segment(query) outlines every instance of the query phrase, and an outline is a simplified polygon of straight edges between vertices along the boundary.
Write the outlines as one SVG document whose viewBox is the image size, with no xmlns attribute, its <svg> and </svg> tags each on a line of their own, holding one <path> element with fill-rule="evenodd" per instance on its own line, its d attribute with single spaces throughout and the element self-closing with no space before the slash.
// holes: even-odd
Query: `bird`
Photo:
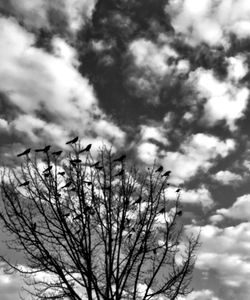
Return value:
<svg viewBox="0 0 250 300">
<path fill-rule="evenodd" d="M 167 177 L 171 174 L 171 171 L 169 170 L 165 172 L 162 176 L 163 178 L 164 176 Z"/>
<path fill-rule="evenodd" d="M 96 166 L 95 168 L 98 170 L 102 170 L 103 168 L 103 166 Z"/>
<path fill-rule="evenodd" d="M 126 157 L 126 155 L 121 155 L 120 157 L 113 160 L 113 162 L 122 162 Z"/>
<path fill-rule="evenodd" d="M 119 171 L 115 176 L 120 176 L 124 174 L 124 170 L 123 169 Z"/>
<path fill-rule="evenodd" d="M 51 146 L 49 145 L 45 146 L 45 147 L 40 149 L 36 149 L 35 152 L 42 152 L 47 153 L 49 150 Z"/>
<path fill-rule="evenodd" d="M 78 140 L 78 136 L 76 137 L 71 140 L 65 143 L 68 144 L 73 144 L 77 142 Z"/>
<path fill-rule="evenodd" d="M 29 148 L 27 149 L 21 153 L 17 154 L 17 157 L 22 157 L 20 156 L 28 155 L 30 153 L 31 149 L 32 148 Z"/>
<path fill-rule="evenodd" d="M 19 185 L 19 187 L 25 186 L 28 186 L 29 185 L 29 181 L 26 181 Z"/>
<path fill-rule="evenodd" d="M 62 188 L 66 188 L 70 186 L 72 183 L 70 180 L 69 182 L 65 184 Z"/>
<path fill-rule="evenodd" d="M 176 213 L 177 216 L 182 216 L 182 211 L 181 210 L 177 212 Z"/>
<path fill-rule="evenodd" d="M 92 144 L 88 144 L 85 148 L 79 151 L 79 153 L 82 153 L 86 151 L 86 152 L 90 151 Z"/>
<path fill-rule="evenodd" d="M 44 173 L 49 172 L 52 168 L 54 166 L 49 166 L 42 172 Z"/>
<path fill-rule="evenodd" d="M 74 160 L 70 160 L 70 163 L 74 164 L 79 163 L 83 162 L 82 161 L 81 159 L 72 159 Z"/>
<path fill-rule="evenodd" d="M 133 206 L 135 204 L 139 204 L 141 202 L 142 198 L 140 195 L 137 200 L 134 201 Z"/>
<path fill-rule="evenodd" d="M 178 188 L 176 189 L 176 193 L 178 193 L 182 190 L 179 188 Z"/>
<path fill-rule="evenodd" d="M 65 174 L 65 172 L 63 170 L 62 172 L 58 172 L 59 175 L 64 176 Z"/>
<path fill-rule="evenodd" d="M 163 171 L 163 166 L 161 166 L 154 172 L 159 172 L 159 173 Z"/>
<path fill-rule="evenodd" d="M 93 184 L 92 183 L 91 181 L 85 181 L 84 179 L 83 183 L 85 183 L 89 186 Z"/>
<path fill-rule="evenodd" d="M 63 151 L 61 150 L 57 151 L 52 152 L 53 155 L 57 156 L 61 155 Z"/>
<path fill-rule="evenodd" d="M 97 162 L 89 166 L 92 167 L 97 167 L 98 166 L 100 162 L 98 160 Z"/>
<path fill-rule="evenodd" d="M 163 208 L 159 210 L 158 213 L 160 214 L 165 213 L 165 208 Z"/>
</svg>

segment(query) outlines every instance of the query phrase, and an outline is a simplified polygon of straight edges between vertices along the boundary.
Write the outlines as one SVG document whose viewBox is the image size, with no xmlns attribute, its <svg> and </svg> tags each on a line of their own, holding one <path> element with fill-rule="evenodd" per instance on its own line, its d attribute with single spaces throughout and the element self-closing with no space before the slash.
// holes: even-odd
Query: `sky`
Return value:
<svg viewBox="0 0 250 300">
<path fill-rule="evenodd" d="M 181 200 L 186 233 L 201 233 L 202 245 L 199 250 L 192 284 L 194 291 L 188 296 L 178 300 L 246 300 L 250 292 L 250 144 L 249 139 L 250 103 L 250 0 L 53 0 L 0 0 L 0 164 L 14 167 L 18 162 L 16 154 L 29 147 L 35 148 L 50 144 L 57 148 L 65 149 L 65 141 L 77 135 L 81 138 L 82 144 L 92 143 L 95 150 L 104 143 L 119 152 L 126 152 L 128 157 L 142 167 L 151 166 L 155 161 L 171 171 L 169 197 L 173 197 L 176 187 L 182 187 Z M 6 276 L 0 265 L 0 294 L 2 300 L 19 299 L 21 280 L 18 276 Z"/>
</svg>

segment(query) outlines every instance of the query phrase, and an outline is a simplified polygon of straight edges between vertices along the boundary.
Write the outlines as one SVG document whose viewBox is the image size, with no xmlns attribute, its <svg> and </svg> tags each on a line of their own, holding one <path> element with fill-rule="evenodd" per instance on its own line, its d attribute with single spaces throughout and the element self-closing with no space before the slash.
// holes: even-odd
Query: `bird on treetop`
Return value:
<svg viewBox="0 0 250 300">
<path fill-rule="evenodd" d="M 158 213 L 160 214 L 165 213 L 165 208 L 162 208 L 161 211 L 160 209 Z"/>
<path fill-rule="evenodd" d="M 118 158 L 113 160 L 113 162 L 122 162 L 126 157 L 126 155 L 122 155 Z"/>
<path fill-rule="evenodd" d="M 49 150 L 51 146 L 49 145 L 45 146 L 45 147 L 40 149 L 36 149 L 35 152 L 42 152 L 47 153 Z"/>
<path fill-rule="evenodd" d="M 62 188 L 66 188 L 70 186 L 72 183 L 70 180 L 69 182 L 65 184 Z"/>
<path fill-rule="evenodd" d="M 78 140 L 78 136 L 76 137 L 71 140 L 65 143 L 68 144 L 73 144 L 77 142 Z"/>
<path fill-rule="evenodd" d="M 92 144 L 88 144 L 85 148 L 79 151 L 79 153 L 82 153 L 86 151 L 86 152 L 90 151 Z"/>
<path fill-rule="evenodd" d="M 28 186 L 29 185 L 29 181 L 26 181 L 19 185 L 19 187 L 25 186 Z"/>
<path fill-rule="evenodd" d="M 176 189 L 176 193 L 178 193 L 182 190 L 179 188 L 178 188 Z"/>
<path fill-rule="evenodd" d="M 176 213 L 177 216 L 182 216 L 182 211 L 181 210 L 177 212 Z"/>
<path fill-rule="evenodd" d="M 171 171 L 169 170 L 165 172 L 162 176 L 163 178 L 164 176 L 167 177 L 171 174 Z"/>
<path fill-rule="evenodd" d="M 28 155 L 30 153 L 31 149 L 32 148 L 29 148 L 27 149 L 21 153 L 18 154 L 17 157 L 22 157 L 20 156 Z"/>
<path fill-rule="evenodd" d="M 163 171 L 163 166 L 161 166 L 154 172 L 159 172 L 159 173 Z"/>
<path fill-rule="evenodd" d="M 57 151 L 51 153 L 56 156 L 57 156 L 61 155 L 63 151 L 61 150 Z"/>
</svg>

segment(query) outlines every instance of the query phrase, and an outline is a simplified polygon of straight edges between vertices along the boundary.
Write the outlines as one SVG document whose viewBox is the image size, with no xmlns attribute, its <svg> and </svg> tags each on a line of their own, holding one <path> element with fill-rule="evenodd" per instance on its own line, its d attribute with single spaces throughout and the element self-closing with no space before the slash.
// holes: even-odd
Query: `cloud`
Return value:
<svg viewBox="0 0 250 300">
<path fill-rule="evenodd" d="M 223 208 L 217 210 L 216 212 L 217 214 L 221 214 L 222 216 L 234 219 L 241 220 L 246 220 L 250 221 L 250 194 L 246 194 L 237 198 L 237 199 L 233 204 L 232 206 L 227 209 Z"/>
<path fill-rule="evenodd" d="M 220 171 L 213 175 L 213 178 L 219 182 L 224 185 L 234 185 L 238 183 L 243 180 L 242 176 L 240 176 L 240 175 L 227 170 L 223 171 Z"/>
<path fill-rule="evenodd" d="M 235 226 L 226 227 L 222 229 L 216 226 L 210 225 L 206 225 L 202 227 L 197 227 L 190 225 L 186 226 L 187 232 L 195 232 L 197 233 L 201 231 L 200 237 L 201 247 L 198 252 L 196 264 L 196 269 L 207 271 L 216 271 L 212 274 L 216 276 L 216 280 L 226 287 L 224 296 L 228 299 L 236 299 L 231 296 L 227 296 L 235 290 L 240 291 L 238 299 L 243 300 L 247 298 L 250 292 L 249 288 L 248 279 L 250 275 L 250 259 L 249 255 L 250 241 L 249 237 L 250 235 L 250 222 L 246 222 Z"/>
<path fill-rule="evenodd" d="M 235 149 L 235 144 L 234 140 L 230 139 L 226 139 L 225 141 L 221 141 L 218 137 L 202 133 L 198 133 L 192 135 L 185 140 L 180 146 L 179 151 L 175 152 L 167 151 L 163 160 L 163 164 L 167 166 L 171 170 L 174 177 L 170 180 L 176 184 L 180 184 L 194 176 L 201 169 L 205 171 L 215 164 L 217 158 L 222 157 L 222 158 L 226 157 L 229 153 Z"/>
<path fill-rule="evenodd" d="M 193 0 L 171 0 L 166 7 L 166 11 L 169 12 L 172 18 L 172 23 L 176 31 L 187 36 L 190 43 L 195 44 L 205 42 L 211 45 L 215 45 L 222 44 L 227 45 L 230 33 L 234 33 L 240 38 L 246 38 L 250 36 L 250 23 L 249 19 L 250 13 L 250 6 L 249 1 L 245 0 L 234 1 L 222 0 L 217 1 L 207 0 L 203 1 Z"/>
<path fill-rule="evenodd" d="M 204 107 L 204 113 L 201 119 L 205 126 L 212 126 L 216 125 L 216 124 L 224 119 L 230 130 L 235 130 L 236 128 L 235 122 L 244 116 L 244 112 L 247 107 L 249 94 L 249 90 L 245 87 L 240 87 L 236 86 L 233 82 L 227 81 L 219 81 L 214 75 L 213 70 L 205 70 L 201 68 L 197 68 L 191 76 L 197 84 L 197 89 L 200 94 L 200 97 L 205 97 L 206 101 Z M 238 61 L 232 60 L 233 62 L 229 69 L 230 69 L 229 76 L 232 78 L 239 78 L 244 75 L 244 71 L 240 70 L 240 62 Z"/>
<path fill-rule="evenodd" d="M 105 142 L 106 138 L 113 140 L 116 145 L 123 145 L 125 134 L 99 109 L 94 90 L 87 79 L 82 77 L 76 68 L 79 63 L 77 59 L 77 52 L 63 40 L 55 37 L 52 42 L 54 53 L 50 54 L 33 46 L 35 39 L 34 35 L 28 32 L 12 19 L 0 18 L 0 26 L 2 29 L 0 33 L 0 53 L 2 65 L 0 72 L 0 89 L 8 98 L 9 102 L 18 108 L 19 113 L 9 124 L 14 131 L 26 133 L 32 142 L 44 142 L 44 139 L 55 141 L 58 145 L 62 145 L 62 140 L 65 140 L 70 131 L 77 133 L 82 136 L 90 134 L 96 135 Z M 105 124 L 105 129 L 99 130 Z"/>
<path fill-rule="evenodd" d="M 0 8 L 1 8 L 17 17 L 17 19 L 22 19 L 25 25 L 29 27 L 40 28 L 44 27 L 50 29 L 55 26 L 62 26 L 67 22 L 67 29 L 73 33 L 79 30 L 86 21 L 91 16 L 96 3 L 96 0 L 56 0 L 52 1 L 40 0 L 24 0 L 21 2 L 17 0 L 10 0 L 7 6 L 4 0 L 0 2 Z M 60 20 L 60 25 L 56 23 Z"/>
<path fill-rule="evenodd" d="M 188 296 L 184 297 L 179 297 L 179 300 L 220 300 L 220 298 L 216 297 L 213 291 L 206 289 L 207 290 L 192 291 Z"/>
</svg>

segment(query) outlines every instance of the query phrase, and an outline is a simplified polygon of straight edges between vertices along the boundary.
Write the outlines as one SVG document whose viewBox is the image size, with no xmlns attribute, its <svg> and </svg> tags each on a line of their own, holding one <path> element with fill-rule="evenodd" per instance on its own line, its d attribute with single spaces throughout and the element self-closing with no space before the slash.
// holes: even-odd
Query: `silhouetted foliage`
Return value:
<svg viewBox="0 0 250 300">
<path fill-rule="evenodd" d="M 195 254 L 198 244 L 198 237 L 188 237 L 183 234 L 181 218 L 182 212 L 179 201 L 180 193 L 176 193 L 176 200 L 168 200 L 166 195 L 170 170 L 162 177 L 163 168 L 153 168 L 141 171 L 127 161 L 125 154 L 119 155 L 104 147 L 96 154 L 91 154 L 89 144 L 87 150 L 82 153 L 82 147 L 76 138 L 68 142 L 72 150 L 67 153 L 44 151 L 38 154 L 27 152 L 21 159 L 21 166 L 13 170 L 5 169 L 2 175 L 1 185 L 3 208 L 0 217 L 5 227 L 15 238 L 7 245 L 12 249 L 23 252 L 27 258 L 25 267 L 14 265 L 5 257 L 1 258 L 13 270 L 19 271 L 26 276 L 27 283 L 33 287 L 28 291 L 37 299 L 98 299 L 158 299 L 160 295 L 172 300 L 190 292 L 190 282 L 195 260 Z M 49 278 L 45 279 L 38 275 L 45 271 Z"/>
</svg>

